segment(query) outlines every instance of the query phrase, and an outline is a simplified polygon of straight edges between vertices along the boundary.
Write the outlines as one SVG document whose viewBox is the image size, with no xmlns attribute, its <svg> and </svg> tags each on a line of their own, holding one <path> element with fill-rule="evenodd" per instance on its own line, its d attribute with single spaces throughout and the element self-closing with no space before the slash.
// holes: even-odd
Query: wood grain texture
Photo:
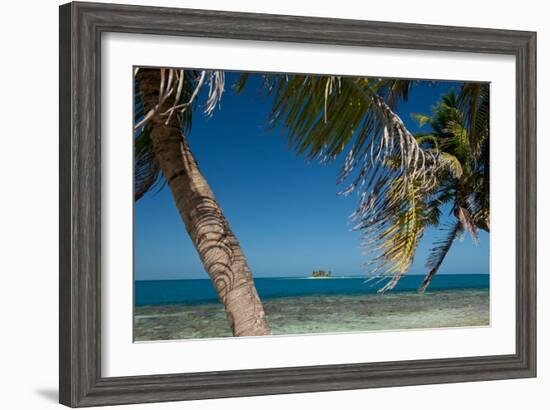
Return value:
<svg viewBox="0 0 550 410">
<path fill-rule="evenodd" d="M 285 16 L 86 3 L 70 3 L 60 7 L 60 373 L 60 402 L 71 407 L 305 392 L 530 377 L 536 374 L 536 52 L 536 33 L 532 32 Z M 101 219 L 100 40 L 102 32 L 116 32 L 255 40 L 428 50 L 504 54 L 516 56 L 517 136 L 516 226 L 517 234 L 516 299 L 517 303 L 516 354 L 510 355 L 321 366 L 108 378 L 101 377 L 100 315 Z"/>
</svg>

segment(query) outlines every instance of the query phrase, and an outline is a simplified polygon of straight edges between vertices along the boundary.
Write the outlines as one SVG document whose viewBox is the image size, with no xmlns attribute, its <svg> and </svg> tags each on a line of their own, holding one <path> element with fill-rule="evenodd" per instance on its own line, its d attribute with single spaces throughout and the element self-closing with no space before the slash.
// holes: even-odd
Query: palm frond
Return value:
<svg viewBox="0 0 550 410">
<path fill-rule="evenodd" d="M 273 125 L 283 125 L 288 131 L 289 140 L 299 153 L 304 154 L 311 159 L 315 158 L 332 159 L 344 151 L 351 150 L 358 155 L 367 154 L 371 147 L 381 141 L 388 116 L 386 111 L 383 118 L 379 115 L 381 110 L 392 110 L 392 105 L 387 103 L 381 95 L 388 94 L 395 103 L 399 96 L 403 97 L 408 89 L 405 85 L 397 86 L 395 81 L 391 82 L 387 80 L 334 76 L 284 75 L 266 75 L 266 88 L 273 96 L 274 102 L 269 121 Z"/>
<path fill-rule="evenodd" d="M 431 251 L 426 266 L 429 270 L 418 290 L 419 293 L 424 293 L 426 289 L 439 269 L 450 249 L 455 239 L 462 233 L 463 229 L 462 223 L 459 220 L 447 228 L 448 232 L 444 238 L 436 242 L 435 246 Z"/>
<path fill-rule="evenodd" d="M 454 213 L 456 217 L 461 223 L 462 228 L 469 232 L 476 244 L 479 240 L 477 232 L 477 227 L 472 213 L 468 207 L 456 205 Z"/>
<path fill-rule="evenodd" d="M 164 180 L 159 163 L 156 159 L 153 150 L 152 143 L 150 139 L 148 126 L 135 137 L 134 146 L 134 201 L 141 199 L 144 195 L 155 187 L 161 188 Z"/>
<path fill-rule="evenodd" d="M 215 70 L 217 71 L 208 71 L 209 81 L 209 88 L 208 95 L 207 99 L 205 103 L 204 111 L 207 116 L 211 116 L 213 113 L 216 107 L 219 107 L 224 91 L 225 85 L 225 75 L 223 71 Z"/>
<path fill-rule="evenodd" d="M 232 87 L 234 91 L 234 92 L 239 93 L 243 92 L 246 85 L 249 79 L 250 75 L 249 73 L 245 72 L 239 76 L 239 77 Z"/>
<path fill-rule="evenodd" d="M 160 186 L 163 180 L 162 173 L 159 164 L 154 155 L 153 149 L 148 126 L 145 125 L 134 131 L 134 201 L 138 201 L 148 192 L 156 186 Z M 140 92 L 139 83 L 136 78 L 134 81 L 134 122 L 138 124 L 145 116 Z"/>
<path fill-rule="evenodd" d="M 409 80 L 384 79 L 380 80 L 380 84 L 379 88 L 381 92 L 380 96 L 385 100 L 388 105 L 392 110 L 397 110 L 399 102 L 407 102 L 409 93 L 410 90 L 417 81 Z"/>
<path fill-rule="evenodd" d="M 483 83 L 465 83 L 462 87 L 458 99 L 458 106 L 464 114 L 466 128 L 470 137 L 471 147 L 472 151 L 476 157 L 480 154 L 482 144 L 484 140 L 488 138 L 489 128 L 490 103 L 489 92 L 489 84 Z"/>
<path fill-rule="evenodd" d="M 416 113 L 411 113 L 411 118 L 415 120 L 418 124 L 419 127 L 423 127 L 425 125 L 430 123 L 432 119 L 433 118 L 427 115 Z"/>
<path fill-rule="evenodd" d="M 490 209 L 489 180 L 489 175 L 486 174 L 479 178 L 478 187 L 473 193 L 470 198 L 470 207 L 475 224 L 479 228 L 489 232 L 490 228 Z"/>
<path fill-rule="evenodd" d="M 396 195 L 398 203 L 394 209 L 389 209 L 387 215 L 380 219 L 379 224 L 367 227 L 363 226 L 365 246 L 372 258 L 367 265 L 372 268 L 370 272 L 371 278 L 387 279 L 386 284 L 378 290 L 379 294 L 394 288 L 402 276 L 407 273 L 414 259 L 415 253 L 426 226 L 435 218 L 430 213 L 424 198 L 424 193 L 416 188 L 415 184 L 409 183 L 406 197 L 402 198 L 400 192 L 402 181 L 396 179 L 393 184 L 393 189 L 389 196 Z"/>
<path fill-rule="evenodd" d="M 481 147 L 481 152 L 477 164 L 475 176 L 475 184 L 471 201 L 471 206 L 476 224 L 479 228 L 489 232 L 490 226 L 490 160 L 489 139 L 487 138 L 483 143 Z"/>
<path fill-rule="evenodd" d="M 442 168 L 446 168 L 451 174 L 453 178 L 457 179 L 461 178 L 463 174 L 463 170 L 462 165 L 459 159 L 454 155 L 447 152 L 440 152 L 438 156 L 439 158 L 440 164 Z"/>
</svg>

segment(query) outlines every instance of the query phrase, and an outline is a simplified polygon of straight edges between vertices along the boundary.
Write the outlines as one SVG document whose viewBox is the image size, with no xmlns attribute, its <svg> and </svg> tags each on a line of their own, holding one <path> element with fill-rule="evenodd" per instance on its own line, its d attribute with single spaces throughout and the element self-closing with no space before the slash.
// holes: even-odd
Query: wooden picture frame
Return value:
<svg viewBox="0 0 550 410">
<path fill-rule="evenodd" d="M 534 377 L 536 372 L 536 33 L 532 32 L 302 17 L 88 3 L 69 3 L 60 7 L 60 331 L 60 403 L 74 407 L 290 393 Z M 114 32 L 360 46 L 512 55 L 516 60 L 516 233 L 516 354 L 475 357 L 227 371 L 105 378 L 101 376 L 100 298 L 101 290 L 101 171 L 100 100 L 101 34 Z"/>
</svg>

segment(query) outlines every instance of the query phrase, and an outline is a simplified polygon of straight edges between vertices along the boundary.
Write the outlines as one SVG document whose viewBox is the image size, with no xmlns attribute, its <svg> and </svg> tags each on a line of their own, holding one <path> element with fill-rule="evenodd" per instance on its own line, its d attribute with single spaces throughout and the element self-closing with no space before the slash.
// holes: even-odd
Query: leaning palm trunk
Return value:
<svg viewBox="0 0 550 410">
<path fill-rule="evenodd" d="M 159 115 L 174 104 L 174 97 L 166 99 L 156 110 L 156 114 L 150 119 L 149 126 L 153 150 L 174 198 L 177 208 L 206 271 L 209 275 L 216 291 L 225 307 L 226 315 L 234 336 L 266 335 L 270 333 L 263 307 L 257 293 L 247 262 L 238 242 L 230 227 L 207 182 L 199 170 L 197 163 L 182 132 L 178 116 L 173 114 L 167 122 L 167 116 Z M 149 112 L 159 103 L 160 69 L 142 69 L 138 74 L 141 94 L 145 112 Z"/>
</svg>

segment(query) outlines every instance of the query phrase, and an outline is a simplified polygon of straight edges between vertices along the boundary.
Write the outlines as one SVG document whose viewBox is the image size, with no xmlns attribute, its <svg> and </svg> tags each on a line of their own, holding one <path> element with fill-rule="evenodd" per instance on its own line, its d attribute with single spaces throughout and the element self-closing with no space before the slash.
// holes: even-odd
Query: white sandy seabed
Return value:
<svg viewBox="0 0 550 410">
<path fill-rule="evenodd" d="M 455 327 L 486 326 L 490 324 L 489 289 L 463 289 L 455 290 L 435 291 L 420 295 L 415 292 L 392 292 L 384 294 L 285 297 L 262 300 L 273 335 L 279 335 L 314 333 L 329 333 L 386 330 Z M 134 332 L 136 341 L 143 341 L 200 338 L 225 337 L 231 335 L 222 304 L 182 305 L 162 305 L 137 307 L 135 311 Z"/>
</svg>

